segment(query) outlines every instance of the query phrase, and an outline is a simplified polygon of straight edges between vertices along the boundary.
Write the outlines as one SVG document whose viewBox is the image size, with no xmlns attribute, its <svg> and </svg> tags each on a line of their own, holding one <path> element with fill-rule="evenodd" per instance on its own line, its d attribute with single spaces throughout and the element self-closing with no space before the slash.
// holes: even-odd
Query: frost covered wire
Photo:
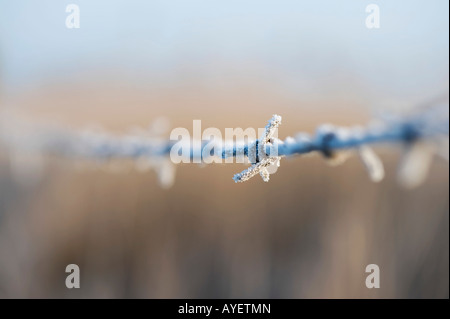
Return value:
<svg viewBox="0 0 450 319">
<path fill-rule="evenodd" d="M 437 154 L 448 160 L 449 128 L 449 111 L 448 104 L 442 104 L 405 116 L 393 116 L 373 121 L 365 127 L 358 126 L 352 127 L 338 127 L 328 124 L 319 126 L 314 135 L 299 133 L 294 137 L 288 137 L 283 141 L 262 136 L 259 142 L 263 147 L 256 148 L 258 152 L 255 158 L 262 158 L 246 170 L 234 176 L 235 182 L 243 182 L 256 175 L 260 170 L 264 169 L 263 180 L 268 181 L 267 167 L 271 165 L 279 165 L 280 157 L 319 152 L 332 163 L 341 162 L 346 154 L 346 150 L 356 150 L 360 158 L 367 170 L 371 179 L 376 182 L 382 180 L 384 176 L 383 164 L 369 145 L 379 143 L 403 143 L 407 151 L 403 163 L 400 167 L 399 174 L 399 179 L 405 186 L 410 187 L 416 186 L 424 179 L 433 155 Z M 275 115 L 269 123 L 268 127 L 274 126 L 278 127 L 281 122 L 281 117 Z M 233 154 L 243 152 L 250 155 L 252 145 L 244 146 L 244 150 L 235 150 Z M 224 157 L 229 156 L 230 152 L 225 152 Z"/>
<path fill-rule="evenodd" d="M 378 182 L 384 178 L 383 164 L 369 145 L 384 143 L 396 143 L 402 145 L 405 151 L 398 173 L 400 182 L 406 186 L 411 187 L 418 185 L 425 178 L 433 156 L 437 154 L 448 161 L 449 137 L 449 114 L 448 103 L 418 110 L 406 116 L 387 116 L 370 122 L 367 126 L 339 127 L 328 124 L 319 126 L 314 134 L 300 133 L 282 140 L 273 137 L 281 122 L 281 116 L 274 115 L 267 125 L 261 137 L 255 141 L 235 143 L 230 146 L 226 141 L 218 144 L 222 160 L 244 154 L 250 162 L 250 167 L 233 177 L 235 182 L 244 182 L 259 174 L 266 183 L 279 165 L 281 157 L 317 152 L 323 155 L 331 164 L 341 163 L 352 151 L 358 154 L 373 181 Z M 2 122 L 0 128 L 0 138 L 14 153 L 25 153 L 36 152 L 40 154 L 52 154 L 77 159 L 90 159 L 101 161 L 116 159 L 132 159 L 139 169 L 155 169 L 162 185 L 168 187 L 174 182 L 174 166 L 169 157 L 174 142 L 162 137 L 161 132 L 148 131 L 117 136 L 97 131 L 76 132 L 61 128 L 37 127 L 27 130 L 28 126 L 21 126 L 9 119 Z M 212 152 L 202 152 L 208 143 L 190 144 L 190 158 L 199 157 L 203 160 Z"/>
<path fill-rule="evenodd" d="M 256 175 L 259 174 L 265 182 L 269 182 L 270 174 L 268 167 L 276 165 L 278 168 L 280 157 L 273 153 L 269 155 L 265 152 L 266 147 L 270 147 L 273 142 L 273 136 L 275 135 L 276 131 L 281 123 L 281 116 L 277 115 L 273 115 L 273 116 L 266 126 L 260 139 L 247 146 L 247 151 L 244 150 L 244 154 L 246 153 L 249 159 L 252 164 L 249 168 L 234 176 L 233 179 L 236 182 L 244 182 Z M 223 151 L 222 156 L 227 158 L 227 153 Z"/>
</svg>

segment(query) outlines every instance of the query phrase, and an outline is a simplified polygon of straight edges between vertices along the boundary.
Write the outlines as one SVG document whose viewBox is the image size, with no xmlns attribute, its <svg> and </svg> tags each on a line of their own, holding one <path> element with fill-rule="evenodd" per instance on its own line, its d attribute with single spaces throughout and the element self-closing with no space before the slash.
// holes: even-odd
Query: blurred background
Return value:
<svg viewBox="0 0 450 319">
<path fill-rule="evenodd" d="M 411 191 L 398 186 L 395 176 L 402 148 L 376 147 L 386 165 L 387 178 L 377 185 L 370 182 L 362 165 L 354 158 L 338 168 L 330 168 L 318 155 L 283 159 L 280 168 L 267 184 L 256 178 L 242 184 L 234 184 L 232 176 L 246 167 L 241 164 L 178 165 L 174 185 L 166 190 L 159 186 L 154 172 L 142 173 L 129 166 L 112 169 L 110 163 L 79 169 L 73 161 L 53 157 L 45 159 L 38 178 L 16 178 L 8 149 L 0 147 L 0 298 L 448 298 L 449 294 L 449 183 L 448 162 L 435 159 L 426 183 Z M 166 116 L 171 126 L 191 128 L 193 119 L 202 119 L 202 127 L 262 127 L 275 112 L 283 116 L 280 139 L 300 131 L 312 132 L 317 125 L 327 122 L 339 125 L 365 124 L 376 113 L 408 109 L 438 96 L 448 96 L 449 42 L 449 3 L 443 0 L 423 1 L 332 1 L 282 1 L 132 0 L 12 1 L 0 0 L 0 106 L 3 114 L 18 113 L 34 121 L 52 121 L 74 130 L 94 126 L 122 134 L 134 127 L 146 128 L 157 117 Z M 74 263 L 81 267 L 81 290 L 65 288 L 65 266 Z M 381 270 L 381 289 L 367 289 L 365 267 L 374 262 Z M 374 2 L 380 7 L 380 29 L 367 29 L 365 7 Z M 80 29 L 66 28 L 66 6 L 72 2 L 80 7 Z"/>
</svg>

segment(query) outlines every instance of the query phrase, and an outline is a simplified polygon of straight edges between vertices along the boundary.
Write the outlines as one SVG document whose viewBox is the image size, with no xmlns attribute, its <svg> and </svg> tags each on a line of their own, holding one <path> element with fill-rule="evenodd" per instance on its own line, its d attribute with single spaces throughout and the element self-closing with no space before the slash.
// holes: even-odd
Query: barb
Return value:
<svg viewBox="0 0 450 319">
<path fill-rule="evenodd" d="M 276 131 L 281 123 L 281 116 L 277 115 L 273 115 L 273 116 L 266 126 L 261 138 L 249 146 L 249 150 L 253 150 L 253 152 L 247 152 L 249 158 L 252 164 L 249 168 L 234 176 L 233 178 L 235 182 L 244 182 L 258 174 L 262 177 L 263 181 L 268 182 L 270 178 L 268 167 L 276 165 L 278 168 L 280 157 L 273 153 L 269 156 L 266 152 L 266 148 L 270 148 L 273 142 L 273 136 L 275 135 Z"/>
<path fill-rule="evenodd" d="M 328 124 L 319 126 L 314 135 L 303 133 L 281 140 L 273 136 L 281 123 L 281 116 L 275 114 L 267 125 L 259 140 L 239 144 L 235 142 L 230 148 L 223 142 L 213 146 L 219 148 L 222 160 L 244 154 L 250 162 L 250 167 L 233 177 L 235 182 L 244 182 L 258 174 L 267 182 L 270 176 L 279 165 L 281 157 L 317 152 L 321 154 L 331 163 L 338 163 L 354 150 L 358 154 L 373 181 L 378 182 L 384 177 L 384 169 L 381 161 L 369 146 L 373 144 L 394 143 L 405 145 L 406 154 L 399 170 L 399 179 L 405 186 L 412 187 L 418 185 L 424 178 L 434 155 L 438 155 L 448 161 L 449 129 L 449 111 L 448 104 L 442 104 L 429 108 L 420 110 L 407 116 L 390 116 L 370 122 L 367 126 L 339 127 Z M 51 128 L 21 125 L 10 118 L 0 118 L 0 139 L 8 147 L 12 154 L 48 154 L 77 159 L 92 159 L 98 161 L 113 159 L 132 159 L 140 169 L 153 169 L 158 173 L 161 183 L 167 187 L 173 183 L 174 166 L 168 157 L 172 149 L 174 142 L 161 137 L 161 132 L 153 132 L 149 131 L 145 134 L 130 134 L 123 136 L 116 136 L 96 131 L 74 132 L 66 129 L 55 127 Z M 191 158 L 198 157 L 203 160 L 212 155 L 204 149 L 212 147 L 206 143 L 198 143 L 193 146 L 189 146 Z"/>
</svg>

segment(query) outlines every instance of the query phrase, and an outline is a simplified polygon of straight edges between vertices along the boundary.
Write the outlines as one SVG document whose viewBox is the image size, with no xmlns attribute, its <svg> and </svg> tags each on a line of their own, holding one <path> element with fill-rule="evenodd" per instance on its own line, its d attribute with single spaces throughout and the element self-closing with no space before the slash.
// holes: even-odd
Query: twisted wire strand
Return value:
<svg viewBox="0 0 450 319">
<path fill-rule="evenodd" d="M 251 166 L 233 177 L 235 182 L 244 182 L 259 173 L 265 182 L 269 180 L 271 166 L 279 167 L 281 157 L 318 152 L 327 158 L 332 158 L 337 153 L 346 149 L 356 149 L 359 153 L 360 157 L 374 181 L 380 180 L 382 165 L 368 145 L 384 143 L 397 143 L 411 145 L 425 142 L 432 151 L 448 160 L 449 111 L 448 104 L 439 104 L 432 107 L 422 109 L 407 116 L 391 116 L 372 121 L 367 126 L 339 127 L 328 124 L 319 126 L 314 134 L 300 133 L 282 140 L 272 137 L 281 123 L 281 116 L 274 115 L 267 125 L 262 135 L 258 140 L 231 144 L 225 141 L 213 144 L 223 160 L 231 157 L 246 156 Z M 0 127 L 0 138 L 11 150 L 28 152 L 33 151 L 43 154 L 50 154 L 77 159 L 91 159 L 104 160 L 118 158 L 145 159 L 152 163 L 151 167 L 159 171 L 163 166 L 166 171 L 169 164 L 168 156 L 176 142 L 155 136 L 140 136 L 134 135 L 116 136 L 94 131 L 75 132 L 61 128 L 41 127 L 24 133 L 14 121 L 4 121 Z M 189 150 L 188 160 L 198 159 L 202 161 L 212 156 L 209 141 L 186 145 Z M 157 161 L 164 161 L 164 165 Z"/>
</svg>

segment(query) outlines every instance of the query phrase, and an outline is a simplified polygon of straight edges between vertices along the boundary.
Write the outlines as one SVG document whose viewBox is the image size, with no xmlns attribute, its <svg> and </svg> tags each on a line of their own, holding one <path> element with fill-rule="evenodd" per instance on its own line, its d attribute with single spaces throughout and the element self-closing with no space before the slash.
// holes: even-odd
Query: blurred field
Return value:
<svg viewBox="0 0 450 319">
<path fill-rule="evenodd" d="M 43 177 L 37 184 L 22 186 L 16 183 L 9 168 L 8 154 L 2 149 L 0 164 L 0 297 L 101 298 L 373 298 L 449 298 L 449 184 L 448 163 L 436 159 L 426 184 L 414 190 L 405 190 L 396 184 L 395 173 L 401 150 L 388 147 L 377 148 L 386 164 L 387 179 L 378 185 L 370 182 L 360 162 L 355 158 L 337 168 L 329 167 L 318 155 L 283 159 L 280 168 L 267 184 L 258 179 L 235 185 L 231 178 L 244 167 L 240 164 L 198 166 L 193 164 L 178 165 L 175 185 L 167 190 L 159 188 L 154 173 L 142 174 L 131 168 L 114 173 L 105 169 L 78 169 L 69 161 L 54 158 L 47 161 Z M 366 107 L 369 101 L 355 95 L 334 94 L 325 99 L 295 99 L 277 90 L 277 86 L 260 83 L 221 90 L 188 84 L 164 90 L 147 90 L 105 81 L 97 85 L 75 85 L 56 84 L 13 97 L 14 107 L 37 120 L 50 118 L 74 128 L 96 124 L 115 132 L 125 132 L 132 126 L 147 126 L 155 116 L 166 115 L 174 126 L 191 127 L 193 119 L 202 119 L 204 127 L 262 127 L 274 112 L 283 115 L 283 123 L 278 134 L 283 138 L 298 131 L 311 131 L 316 125 L 326 121 L 341 125 L 365 123 L 370 116 Z M 65 266 L 72 262 L 81 267 L 81 289 L 68 290 L 65 286 Z M 379 264 L 381 271 L 381 288 L 369 290 L 365 286 L 365 266 L 371 263 Z"/>
</svg>

